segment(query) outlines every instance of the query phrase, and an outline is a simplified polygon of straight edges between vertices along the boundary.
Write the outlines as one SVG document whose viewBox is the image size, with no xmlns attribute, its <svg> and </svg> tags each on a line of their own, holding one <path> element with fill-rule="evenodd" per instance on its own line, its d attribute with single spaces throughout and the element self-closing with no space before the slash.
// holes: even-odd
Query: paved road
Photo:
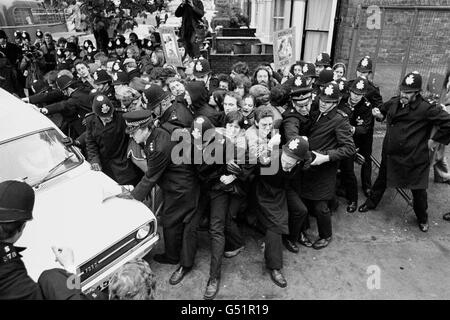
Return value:
<svg viewBox="0 0 450 320">
<path fill-rule="evenodd" d="M 264 267 L 264 261 L 260 246 L 261 236 L 249 229 L 245 229 L 246 239 L 246 249 L 239 255 L 231 259 L 224 259 L 223 263 L 221 287 L 216 299 L 450 299 L 450 224 L 442 219 L 443 211 L 450 211 L 450 185 L 434 184 L 430 178 L 429 201 L 430 227 L 429 233 L 423 233 L 417 228 L 415 216 L 404 200 L 392 190 L 388 191 L 375 212 L 347 214 L 343 198 L 339 210 L 333 216 L 334 239 L 330 246 L 322 250 L 318 250 L 302 247 L 299 254 L 293 254 L 284 250 L 284 273 L 288 281 L 288 287 L 283 289 L 274 285 Z M 209 264 L 209 240 L 207 232 L 201 232 L 195 268 L 179 285 L 172 286 L 167 282 L 175 266 L 161 265 L 148 258 L 158 277 L 158 299 L 202 299 L 208 278 Z M 367 283 L 369 266 L 378 266 L 380 271 L 380 289 L 368 290 Z M 383 131 L 378 131 L 376 135 L 374 155 L 379 157 Z M 163 251 L 161 241 L 151 254 Z M 311 230 L 313 237 L 316 232 L 315 220 L 311 218 L 312 225 Z M 360 202 L 365 198 L 360 194 Z"/>
</svg>

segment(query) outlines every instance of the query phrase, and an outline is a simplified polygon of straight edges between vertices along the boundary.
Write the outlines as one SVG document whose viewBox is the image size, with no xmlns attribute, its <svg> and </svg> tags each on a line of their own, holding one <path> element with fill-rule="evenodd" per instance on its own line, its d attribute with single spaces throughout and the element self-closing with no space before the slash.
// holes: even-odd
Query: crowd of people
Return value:
<svg viewBox="0 0 450 320">
<path fill-rule="evenodd" d="M 178 43 L 184 66 L 166 64 L 159 33 L 155 31 L 142 40 L 132 32 L 127 40 L 121 35 L 109 40 L 106 51 L 98 50 L 90 40 L 79 44 L 76 37 L 54 40 L 49 33 L 36 32 L 36 40 L 32 45 L 29 33 L 17 31 L 14 43 L 10 42 L 0 29 L 0 55 L 2 87 L 36 107 L 53 121 L 83 151 L 93 170 L 102 171 L 121 185 L 134 185 L 134 190 L 118 196 L 145 201 L 152 189 L 157 186 L 163 191 L 163 206 L 160 216 L 163 232 L 165 253 L 153 255 L 157 263 L 178 265 L 169 280 L 172 285 L 179 284 L 194 266 L 199 226 L 207 224 L 211 240 L 210 272 L 204 299 L 214 299 L 220 287 L 222 257 L 231 258 L 241 253 L 245 245 L 241 227 L 245 224 L 264 234 L 264 258 L 272 280 L 279 287 L 287 287 L 287 281 L 283 274 L 283 247 L 294 254 L 299 252 L 298 244 L 320 250 L 327 247 L 333 239 L 331 211 L 336 210 L 338 194 L 347 200 L 347 213 L 364 212 L 375 208 L 387 187 L 411 188 L 419 229 L 428 231 L 427 192 L 430 159 L 429 149 L 435 152 L 450 141 L 450 117 L 441 104 L 426 100 L 421 96 L 422 76 L 416 72 L 406 74 L 399 89 L 400 95 L 384 103 L 379 90 L 371 81 L 372 61 L 367 55 L 358 62 L 355 79 L 346 80 L 347 67 L 343 62 L 332 65 L 329 53 L 320 53 L 314 62 L 299 61 L 286 70 L 274 70 L 273 64 L 264 64 L 251 71 L 245 61 L 234 64 L 228 74 L 216 74 L 207 60 L 190 47 L 186 50 L 184 40 Z M 144 282 L 147 289 L 155 285 L 144 276 L 132 276 L 133 270 L 152 274 L 142 260 L 121 273 L 126 278 L 120 286 L 110 285 L 111 297 L 125 297 L 132 289 L 125 289 L 134 281 Z M 372 185 L 372 146 L 375 121 L 386 120 L 387 126 L 378 178 Z M 367 199 L 358 209 L 358 186 L 355 163 L 360 164 L 361 188 Z M 317 218 L 318 240 L 312 241 L 307 235 L 310 217 Z M 7 238 L 1 233 L 0 242 L 12 238 L 10 231 Z M 447 171 L 440 182 L 450 182 Z"/>
</svg>

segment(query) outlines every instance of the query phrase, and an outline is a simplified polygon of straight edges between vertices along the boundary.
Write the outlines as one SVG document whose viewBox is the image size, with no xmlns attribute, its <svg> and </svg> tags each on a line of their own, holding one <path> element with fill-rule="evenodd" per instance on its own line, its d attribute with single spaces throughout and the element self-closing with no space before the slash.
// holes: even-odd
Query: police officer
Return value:
<svg viewBox="0 0 450 320">
<path fill-rule="evenodd" d="M 116 38 L 115 43 L 115 52 L 117 56 L 117 59 L 121 61 L 121 64 L 127 58 L 126 54 L 126 50 L 127 45 L 123 36 L 120 36 Z"/>
<path fill-rule="evenodd" d="M 315 64 L 316 70 L 316 75 L 319 76 L 322 71 L 331 66 L 331 59 L 329 54 L 325 52 L 321 52 L 316 58 Z"/>
<path fill-rule="evenodd" d="M 372 59 L 368 56 L 364 56 L 359 62 L 357 66 L 356 73 L 357 77 L 363 77 L 367 78 L 369 82 L 369 86 L 367 92 L 365 96 L 371 104 L 373 108 L 381 108 L 383 102 L 382 97 L 380 93 L 379 87 L 375 86 L 372 81 L 369 80 L 369 76 L 372 72 L 372 64 L 373 66 Z M 351 86 L 351 83 L 356 80 L 350 80 L 348 85 Z"/>
<path fill-rule="evenodd" d="M 421 231 L 426 232 L 429 230 L 427 209 L 428 207 L 427 192 L 430 162 L 429 151 L 433 151 L 439 143 L 446 144 L 450 143 L 450 115 L 435 104 L 431 104 L 421 96 L 422 76 L 416 71 L 405 75 L 400 86 L 400 95 L 393 98 L 384 104 L 381 110 L 374 108 L 373 112 L 374 116 L 381 120 L 387 119 L 386 133 L 383 143 L 381 163 L 378 176 L 372 188 L 372 193 L 364 204 L 360 206 L 359 211 L 364 212 L 375 208 L 381 199 L 387 187 L 406 188 L 412 190 L 413 200 L 413 207 Z M 434 125 L 439 128 L 432 137 L 430 133 Z"/>
<path fill-rule="evenodd" d="M 98 93 L 100 93 L 108 97 L 109 100 L 113 101 L 116 105 L 116 108 L 119 104 L 116 100 L 114 89 L 114 87 L 112 84 L 113 79 L 112 78 L 105 69 L 97 69 L 93 74 L 92 76 L 94 80 L 94 85 Z"/>
<path fill-rule="evenodd" d="M 76 138 L 83 133 L 84 129 L 82 125 L 82 121 L 87 113 L 91 112 L 92 108 L 89 98 L 89 94 L 91 89 L 90 85 L 81 83 L 81 81 L 72 79 L 66 75 L 60 75 L 56 80 L 57 88 L 63 92 L 67 99 L 48 105 L 40 110 L 42 114 L 49 115 L 56 113 L 61 113 L 64 118 L 65 123 L 62 127 L 61 130 L 73 138 Z"/>
<path fill-rule="evenodd" d="M 373 133 L 374 119 L 372 113 L 372 108 L 370 103 L 364 96 L 367 92 L 369 84 L 367 79 L 363 77 L 358 77 L 351 85 L 349 89 L 351 95 L 346 99 L 342 99 L 338 108 L 348 115 L 355 144 L 359 149 L 359 153 L 363 156 L 365 160 L 361 168 L 361 176 L 362 186 L 365 194 L 369 194 L 371 185 L 371 155 L 373 139 Z M 340 164 L 341 176 L 341 181 L 346 190 L 346 196 L 348 203 L 347 212 L 352 213 L 356 211 L 358 198 L 357 181 L 354 171 L 354 157 L 342 159 Z"/>
<path fill-rule="evenodd" d="M 306 208 L 297 193 L 292 187 L 291 182 L 297 174 L 297 169 L 303 166 L 296 166 L 301 162 L 306 161 L 310 156 L 308 149 L 308 143 L 303 137 L 295 136 L 284 145 L 280 156 L 279 149 L 275 149 L 271 157 L 271 162 L 279 160 L 279 164 L 275 166 L 271 163 L 271 168 L 275 168 L 276 172 L 269 174 L 263 174 L 263 168 L 269 164 L 260 164 L 259 174 L 256 180 L 256 196 L 259 206 L 259 212 L 258 219 L 265 230 L 265 235 L 264 239 L 265 247 L 264 254 L 266 267 L 269 269 L 272 281 L 277 285 L 283 288 L 287 286 L 287 282 L 281 270 L 283 266 L 282 247 L 283 242 L 290 252 L 299 252 L 298 248 L 295 244 L 295 240 L 299 237 L 300 230 L 307 213 Z M 292 213 L 291 217 L 288 216 Z"/>
<path fill-rule="evenodd" d="M 312 87 L 307 84 L 306 77 L 302 75 L 294 77 L 293 85 L 290 90 L 291 104 L 282 115 L 283 119 L 281 129 L 282 137 L 283 141 L 288 141 L 294 136 L 300 135 L 303 136 L 307 134 L 310 122 L 309 115 L 312 99 Z"/>
<path fill-rule="evenodd" d="M 159 85 L 153 84 L 148 88 L 144 92 L 143 100 L 146 101 L 158 103 L 161 109 L 161 116 L 159 120 L 161 124 L 167 130 L 171 133 L 175 130 L 181 128 L 190 128 L 193 121 L 193 115 L 181 99 L 172 101 L 172 96 L 169 91 L 164 91 Z"/>
<path fill-rule="evenodd" d="M 107 44 L 107 55 L 109 59 L 116 60 L 117 58 L 117 54 L 115 50 L 115 40 L 110 38 Z"/>
<path fill-rule="evenodd" d="M 324 85 L 334 80 L 333 79 L 334 74 L 331 68 L 327 68 L 320 71 L 320 72 L 317 79 L 314 82 L 312 86 L 313 88 L 313 97 L 314 104 L 318 105 L 319 99 L 319 95 Z"/>
<path fill-rule="evenodd" d="M 14 245 L 21 237 L 28 221 L 33 219 L 32 213 L 35 201 L 35 197 L 34 190 L 27 184 L 23 182 L 8 180 L 0 183 L 0 300 L 14 300 L 71 299 L 89 299 L 78 289 L 69 289 L 67 285 L 68 278 L 76 273 L 72 249 L 52 247 L 56 260 L 66 269 L 52 269 L 43 272 L 39 278 L 38 283 L 34 282 L 28 274 L 24 264 L 21 258 L 21 254 L 25 249 Z"/>
<path fill-rule="evenodd" d="M 315 159 L 311 164 L 311 169 L 303 172 L 301 182 L 301 188 L 300 193 L 306 204 L 309 212 L 314 212 L 317 218 L 319 238 L 312 246 L 316 249 L 321 249 L 327 246 L 331 240 L 332 234 L 331 216 L 328 201 L 332 199 L 335 194 L 336 178 L 338 164 L 340 160 L 353 156 L 355 153 L 355 148 L 347 114 L 336 108 L 340 98 L 340 93 L 337 83 L 331 82 L 324 86 L 319 96 L 319 110 L 315 111 L 311 114 L 312 123 L 308 135 L 310 148 L 316 156 Z"/>
<path fill-rule="evenodd" d="M 136 185 L 140 180 L 142 175 L 138 168 L 133 165 L 127 156 L 127 151 L 129 139 L 128 135 L 125 133 L 126 129 L 126 125 L 122 117 L 122 112 L 114 110 L 114 106 L 107 96 L 100 94 L 94 98 L 92 106 L 93 113 L 86 116 L 86 147 L 89 160 L 91 163 L 91 168 L 96 171 L 102 171 L 114 180 L 121 185 Z"/>
<path fill-rule="evenodd" d="M 171 140 L 171 134 L 163 127 L 156 127 L 154 121 L 160 114 L 159 102 L 149 102 L 146 110 L 135 111 L 126 113 L 122 116 L 126 122 L 130 136 L 139 144 L 145 144 L 144 149 L 146 156 L 148 168 L 145 175 L 131 193 L 132 197 L 142 202 L 156 184 L 163 190 L 163 199 L 164 203 L 161 215 L 164 237 L 165 253 L 155 255 L 153 260 L 165 264 L 175 264 L 180 263 L 180 265 L 171 277 L 171 283 L 175 284 L 181 281 L 185 275 L 190 271 L 193 265 L 196 249 L 196 233 L 198 220 L 193 217 L 197 210 L 199 195 L 199 186 L 193 165 L 183 163 L 177 164 L 171 156 L 172 150 L 177 142 Z"/>
</svg>

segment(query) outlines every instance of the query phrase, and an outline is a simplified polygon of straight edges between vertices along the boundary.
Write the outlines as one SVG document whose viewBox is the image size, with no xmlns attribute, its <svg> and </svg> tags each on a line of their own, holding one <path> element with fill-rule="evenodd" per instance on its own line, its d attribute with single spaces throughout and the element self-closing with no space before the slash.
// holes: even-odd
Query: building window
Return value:
<svg viewBox="0 0 450 320">
<path fill-rule="evenodd" d="M 285 16 L 286 0 L 275 0 L 274 5 L 273 27 L 273 31 L 278 31 L 284 29 L 285 21 Z"/>
<path fill-rule="evenodd" d="M 31 8 L 15 8 L 13 12 L 14 20 L 16 25 L 29 25 L 33 24 Z"/>
</svg>

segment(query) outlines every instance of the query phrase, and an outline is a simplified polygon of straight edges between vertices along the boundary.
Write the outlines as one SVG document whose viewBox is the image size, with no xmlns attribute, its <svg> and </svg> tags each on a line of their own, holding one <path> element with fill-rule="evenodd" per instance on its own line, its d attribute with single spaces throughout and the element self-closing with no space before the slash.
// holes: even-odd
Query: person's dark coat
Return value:
<svg viewBox="0 0 450 320">
<path fill-rule="evenodd" d="M 21 59 L 22 53 L 22 49 L 18 46 L 10 42 L 7 42 L 4 46 L 0 46 L 0 51 L 5 54 L 10 63 L 13 67 L 17 66 L 20 59 Z"/>
<path fill-rule="evenodd" d="M 4 243 L 0 243 L 0 300 L 42 300 L 43 298 L 41 290 L 38 284 L 30 278 L 23 262 L 20 254 L 25 248 L 14 247 L 11 245 Z M 6 247 L 11 248 L 7 250 L 11 258 L 6 255 L 5 249 Z"/>
<path fill-rule="evenodd" d="M 321 114 L 316 112 L 311 115 L 312 124 L 309 130 L 308 138 L 310 150 L 329 155 L 330 161 L 317 166 L 311 166 L 310 170 L 302 172 L 301 196 L 306 199 L 313 200 L 330 200 L 335 196 L 336 177 L 339 160 L 353 156 L 356 152 L 348 118 L 345 113 L 335 107 L 326 114 Z"/>
<path fill-rule="evenodd" d="M 46 106 L 49 115 L 57 113 L 61 113 L 64 119 L 64 122 L 61 129 L 63 132 L 67 132 L 68 128 L 72 128 L 75 132 L 70 136 L 77 137 L 86 130 L 82 124 L 86 114 L 92 112 L 92 107 L 89 95 L 92 88 L 89 83 L 83 83 L 79 82 L 77 86 L 68 99 L 57 102 Z"/>
<path fill-rule="evenodd" d="M 256 197 L 259 208 L 258 219 L 263 227 L 279 234 L 289 234 L 288 217 L 288 208 L 286 190 L 291 187 L 294 180 L 296 185 L 300 178 L 300 173 L 302 172 L 303 165 L 298 165 L 293 168 L 291 172 L 284 172 L 281 166 L 281 149 L 278 156 L 279 166 L 277 172 L 274 174 L 259 174 L 256 178 Z M 265 166 L 260 165 L 259 170 L 260 169 Z"/>
<path fill-rule="evenodd" d="M 383 105 L 381 111 L 386 117 L 387 123 L 386 128 L 386 134 L 383 143 L 383 152 L 386 157 L 387 173 L 387 186 L 411 189 L 426 189 L 428 185 L 430 158 L 430 153 L 428 148 L 428 144 L 433 126 L 440 127 L 431 138 L 437 142 L 447 145 L 450 141 L 450 114 L 443 110 L 437 106 L 426 101 L 419 95 L 416 101 L 402 108 L 400 102 L 400 97 L 394 97 Z"/>
<path fill-rule="evenodd" d="M 199 188 L 194 168 L 191 164 L 173 164 L 171 156 L 171 152 L 176 143 L 175 141 L 171 141 L 171 134 L 163 127 L 153 128 L 145 144 L 144 151 L 146 155 L 148 169 L 144 176 L 131 193 L 134 198 L 140 201 L 144 200 L 156 183 L 163 191 L 164 202 L 162 210 L 161 221 L 163 227 L 170 228 L 180 223 L 188 223 L 191 219 L 197 209 L 199 196 Z"/>
<path fill-rule="evenodd" d="M 182 128 L 190 128 L 193 121 L 193 115 L 187 106 L 183 98 L 181 97 L 176 97 L 172 104 L 163 114 L 160 120 L 162 124 L 165 124 L 165 128 L 169 130 L 172 133 L 175 129 Z"/>
<path fill-rule="evenodd" d="M 89 160 L 92 163 L 98 163 L 102 166 L 102 171 L 114 180 L 120 185 L 135 184 L 142 175 L 137 167 L 134 166 L 127 156 L 127 151 L 129 140 L 129 135 L 125 133 L 126 125 L 123 119 L 120 111 L 113 114 L 113 121 L 104 125 L 98 116 L 93 113 L 86 117 L 86 147 Z"/>
<path fill-rule="evenodd" d="M 182 22 L 179 33 L 182 39 L 190 39 L 191 35 L 201 28 L 202 20 L 203 15 L 204 17 L 204 7 L 202 1 L 198 0 L 193 0 L 193 7 L 187 4 L 182 4 L 176 9 L 175 14 L 176 17 L 182 17 Z"/>
<path fill-rule="evenodd" d="M 290 106 L 282 113 L 283 118 L 281 126 L 282 145 L 288 141 L 293 137 L 298 135 L 305 136 L 308 132 L 311 121 L 309 116 L 304 116 L 299 113 L 294 107 Z"/>
<path fill-rule="evenodd" d="M 18 84 L 15 75 L 15 70 L 8 59 L 4 54 L 0 53 L 0 87 L 11 93 L 17 93 L 18 91 Z"/>
<path fill-rule="evenodd" d="M 224 116 L 225 116 L 223 112 L 219 112 L 213 108 L 208 104 L 209 99 L 209 95 L 207 89 L 202 81 L 193 81 L 186 84 L 186 89 L 191 97 L 192 103 L 191 107 L 193 114 L 194 118 L 201 116 L 205 116 L 212 122 L 215 127 L 222 127 L 224 120 Z"/>
</svg>

